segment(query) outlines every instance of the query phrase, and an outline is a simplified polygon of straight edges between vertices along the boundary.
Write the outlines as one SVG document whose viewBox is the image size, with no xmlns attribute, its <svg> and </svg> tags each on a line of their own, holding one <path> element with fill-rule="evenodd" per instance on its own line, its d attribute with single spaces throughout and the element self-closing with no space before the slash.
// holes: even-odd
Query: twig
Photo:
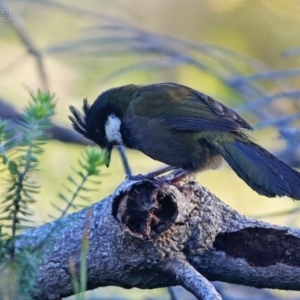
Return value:
<svg viewBox="0 0 300 300">
<path fill-rule="evenodd" d="M 163 271 L 164 271 L 170 275 L 172 275 L 176 278 L 178 283 L 189 291 L 199 300 L 222 300 L 221 296 L 216 290 L 213 285 L 192 266 L 188 263 L 183 260 L 175 259 L 171 259 L 167 261 L 163 267 Z"/>
<path fill-rule="evenodd" d="M 34 57 L 36 61 L 40 79 L 41 81 L 42 89 L 44 90 L 48 90 L 48 82 L 46 74 L 45 67 L 43 62 L 43 58 L 42 54 L 38 48 L 35 44 L 29 32 L 26 28 L 24 23 L 23 22 L 18 16 L 19 15 L 12 14 L 10 11 L 10 15 L 13 21 L 8 23 L 18 35 L 29 54 L 30 54 Z M 4 1 L 0 0 L 0 10 L 6 10 L 12 11 L 2 2 Z"/>
<path fill-rule="evenodd" d="M 254 101 L 249 102 L 245 104 L 235 108 L 235 111 L 240 112 L 242 112 L 250 110 L 255 110 L 255 112 L 256 112 L 264 106 L 271 103 L 276 100 L 283 98 L 300 98 L 300 91 L 298 90 L 291 90 L 284 92 L 278 93 L 257 99 Z"/>
<path fill-rule="evenodd" d="M 167 288 L 170 295 L 170 300 L 179 300 L 179 299 L 176 294 L 176 292 L 174 288 L 174 287 L 171 286 Z"/>
<path fill-rule="evenodd" d="M 297 114 L 290 115 L 275 119 L 268 120 L 261 122 L 258 123 L 253 126 L 254 129 L 257 129 L 269 126 L 273 126 L 280 127 L 280 125 L 287 123 L 290 123 L 300 118 L 300 113 L 295 113 Z"/>
<path fill-rule="evenodd" d="M 289 77 L 299 77 L 300 75 L 300 70 L 298 69 L 293 69 L 289 70 L 276 70 L 266 71 L 259 73 L 243 76 L 239 76 L 238 78 L 234 78 L 230 81 L 235 82 L 239 84 L 241 82 L 249 81 L 266 80 L 283 79 L 281 78 L 286 79 Z"/>
<path fill-rule="evenodd" d="M 288 58 L 293 57 L 300 55 L 300 48 L 298 47 L 296 48 L 294 48 L 286 50 L 282 53 L 283 56 Z"/>
</svg>

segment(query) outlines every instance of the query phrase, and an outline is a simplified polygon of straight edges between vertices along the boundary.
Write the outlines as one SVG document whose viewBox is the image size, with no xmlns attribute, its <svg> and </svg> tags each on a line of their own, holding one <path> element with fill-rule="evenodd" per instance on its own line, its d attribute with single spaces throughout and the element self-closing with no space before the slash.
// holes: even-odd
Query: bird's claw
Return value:
<svg viewBox="0 0 300 300">
<path fill-rule="evenodd" d="M 128 180 L 134 181 L 151 180 L 155 180 L 153 179 L 160 181 L 166 181 L 165 179 L 159 176 L 153 176 L 153 174 L 151 173 L 147 174 L 144 175 L 142 174 L 134 175 L 127 175 L 126 178 Z"/>
<path fill-rule="evenodd" d="M 126 178 L 127 180 L 134 181 L 141 181 L 147 179 L 147 175 L 139 174 L 137 175 L 127 175 Z"/>
<path fill-rule="evenodd" d="M 164 177 L 159 176 L 156 172 L 152 172 L 144 175 L 142 174 L 134 175 L 130 175 L 126 176 L 126 179 L 129 180 L 136 181 L 151 180 L 155 180 L 161 184 L 173 185 L 177 186 L 181 180 L 185 178 L 187 175 L 187 173 L 182 171 L 181 171 L 172 178 L 171 179 L 167 179 L 167 178 L 163 176 Z"/>
</svg>

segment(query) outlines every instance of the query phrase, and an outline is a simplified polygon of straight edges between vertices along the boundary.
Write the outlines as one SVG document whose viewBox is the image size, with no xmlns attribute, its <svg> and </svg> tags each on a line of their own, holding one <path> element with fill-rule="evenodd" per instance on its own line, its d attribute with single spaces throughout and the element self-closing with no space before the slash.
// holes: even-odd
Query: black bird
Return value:
<svg viewBox="0 0 300 300">
<path fill-rule="evenodd" d="M 254 190 L 258 193 L 269 197 L 286 196 L 300 200 L 300 173 L 296 171 L 254 142 L 244 133 L 243 129 L 252 130 L 251 126 L 235 112 L 219 102 L 206 95 L 188 87 L 173 83 L 161 83 L 142 86 L 136 85 L 128 85 L 110 89 L 102 93 L 91 106 L 84 100 L 82 116 L 74 107 L 70 107 L 72 114 L 71 119 L 74 129 L 107 151 L 107 167 L 109 166 L 111 149 L 116 145 L 123 145 L 129 148 L 139 150 L 154 159 L 162 162 L 170 166 L 183 169 L 186 173 L 197 172 L 208 169 L 215 169 L 221 164 L 224 158 L 234 171 Z"/>
</svg>

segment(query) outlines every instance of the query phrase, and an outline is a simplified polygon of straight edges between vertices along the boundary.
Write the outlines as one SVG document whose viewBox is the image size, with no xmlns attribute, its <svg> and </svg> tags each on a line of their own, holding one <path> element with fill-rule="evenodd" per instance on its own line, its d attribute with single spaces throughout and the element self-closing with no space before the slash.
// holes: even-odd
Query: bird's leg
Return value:
<svg viewBox="0 0 300 300">
<path fill-rule="evenodd" d="M 168 166 L 164 167 L 153 172 L 149 173 L 146 175 L 145 176 L 146 178 L 151 179 L 163 174 L 167 172 L 172 171 L 176 169 L 176 167 L 172 166 Z"/>
<path fill-rule="evenodd" d="M 129 178 L 131 180 L 139 180 L 148 179 L 152 179 L 167 172 L 171 171 L 176 169 L 176 167 L 171 166 L 167 166 L 153 172 L 151 172 L 145 175 L 140 174 L 135 176 L 132 176 L 130 175 L 125 178 Z"/>
<path fill-rule="evenodd" d="M 186 177 L 192 173 L 172 166 L 168 166 L 155 171 L 150 173 L 146 175 L 145 174 L 146 178 L 151 179 L 163 174 L 167 172 L 177 170 L 177 174 L 175 174 L 173 178 L 169 180 L 165 180 L 170 184 L 174 184 L 175 185 L 185 178 Z M 163 178 L 162 180 L 164 180 Z"/>
<path fill-rule="evenodd" d="M 126 176 L 131 180 L 136 180 L 153 179 L 158 176 L 170 171 L 178 170 L 177 174 L 171 179 L 168 179 L 159 177 L 160 182 L 161 180 L 161 185 L 165 183 L 173 185 L 178 186 L 179 189 L 181 189 L 178 185 L 178 183 L 191 173 L 188 172 L 180 169 L 179 169 L 173 166 L 167 166 L 165 167 L 160 169 L 153 172 L 151 172 L 145 175 L 140 174 L 135 176 Z"/>
<path fill-rule="evenodd" d="M 165 173 L 169 171 L 177 170 L 177 172 L 175 172 L 174 177 L 171 179 L 167 179 L 164 177 L 158 177 L 159 180 L 161 184 L 167 184 L 176 186 L 182 193 L 184 189 L 184 187 L 179 184 L 184 178 L 191 174 L 191 172 L 185 171 L 181 169 L 179 169 L 175 167 L 168 166 L 168 167 L 163 168 L 151 173 L 147 174 L 146 177 L 148 179 L 152 179 L 157 176 Z"/>
<path fill-rule="evenodd" d="M 191 172 L 182 170 L 182 171 L 177 173 L 173 178 L 166 181 L 167 184 L 175 186 L 179 190 L 180 190 L 183 194 L 185 190 L 189 190 L 188 189 L 185 185 L 186 181 L 184 184 L 181 184 L 181 181 L 185 179 L 188 176 L 192 174 Z"/>
<path fill-rule="evenodd" d="M 191 173 L 185 172 L 187 171 L 183 171 L 181 172 L 175 176 L 173 177 L 175 178 L 170 179 L 170 184 L 174 184 L 176 185 L 178 183 L 190 174 Z"/>
</svg>

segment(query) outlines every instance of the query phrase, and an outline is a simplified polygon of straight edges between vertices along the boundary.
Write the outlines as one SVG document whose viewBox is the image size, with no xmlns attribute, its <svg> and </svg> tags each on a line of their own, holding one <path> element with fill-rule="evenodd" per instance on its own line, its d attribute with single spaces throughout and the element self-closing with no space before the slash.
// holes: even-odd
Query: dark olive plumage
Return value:
<svg viewBox="0 0 300 300">
<path fill-rule="evenodd" d="M 237 174 L 241 178 L 253 189 L 260 194 L 272 197 L 277 196 L 287 196 L 300 200 L 300 173 L 294 170 L 254 142 L 244 133 L 242 129 L 252 129 L 250 125 L 235 112 L 212 98 L 186 86 L 173 83 L 162 83 L 143 86 L 129 85 L 111 89 L 101 94 L 90 107 L 85 99 L 82 116 L 75 108 L 71 107 L 72 115 L 71 119 L 74 129 L 110 152 L 114 145 L 122 144 L 126 147 L 136 149 L 155 159 L 175 167 L 181 168 L 189 172 L 194 172 L 218 167 L 224 158 Z"/>
</svg>

